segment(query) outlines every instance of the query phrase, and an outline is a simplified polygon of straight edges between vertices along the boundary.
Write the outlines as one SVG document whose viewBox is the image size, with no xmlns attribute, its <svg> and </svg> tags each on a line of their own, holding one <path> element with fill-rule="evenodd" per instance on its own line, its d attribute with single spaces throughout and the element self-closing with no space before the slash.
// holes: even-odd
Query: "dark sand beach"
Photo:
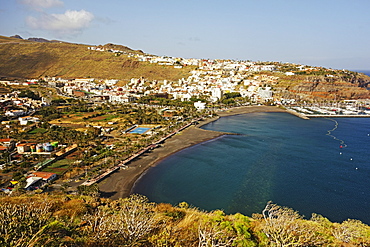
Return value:
<svg viewBox="0 0 370 247">
<path fill-rule="evenodd" d="M 129 163 L 126 169 L 121 169 L 102 180 L 98 185 L 101 192 L 101 196 L 113 199 L 123 198 L 129 195 L 134 184 L 139 177 L 149 168 L 159 163 L 162 159 L 183 149 L 199 143 L 219 137 L 229 133 L 205 130 L 198 128 L 203 125 L 218 119 L 218 116 L 201 122 L 196 126 L 193 125 L 168 139 L 159 147 L 140 156 L 140 157 Z M 287 112 L 280 108 L 272 106 L 246 106 L 244 107 L 240 107 L 218 112 L 219 117 L 258 112 Z"/>
</svg>

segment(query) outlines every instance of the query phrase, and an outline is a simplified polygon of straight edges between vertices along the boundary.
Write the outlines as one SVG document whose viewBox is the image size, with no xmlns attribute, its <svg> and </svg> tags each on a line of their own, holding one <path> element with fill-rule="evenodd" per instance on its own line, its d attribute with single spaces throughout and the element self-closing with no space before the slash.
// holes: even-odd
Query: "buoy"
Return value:
<svg viewBox="0 0 370 247">
<path fill-rule="evenodd" d="M 353 160 L 351 157 L 350 160 Z"/>
<path fill-rule="evenodd" d="M 340 148 L 343 148 L 342 144 L 341 146 L 340 144 Z"/>
<path fill-rule="evenodd" d="M 340 155 L 342 155 L 342 152 L 340 152 Z"/>
</svg>

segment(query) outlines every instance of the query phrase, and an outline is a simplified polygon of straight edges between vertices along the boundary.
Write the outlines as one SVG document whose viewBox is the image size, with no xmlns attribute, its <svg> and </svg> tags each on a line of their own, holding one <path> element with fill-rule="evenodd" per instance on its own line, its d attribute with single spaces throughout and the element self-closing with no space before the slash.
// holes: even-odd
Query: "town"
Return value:
<svg viewBox="0 0 370 247">
<path fill-rule="evenodd" d="M 325 95 L 326 97 L 315 97 L 314 93 L 287 89 L 281 86 L 282 81 L 301 77 L 301 75 L 319 75 L 329 82 L 344 75 L 355 75 L 355 72 L 334 70 L 300 65 L 269 62 L 199 59 L 189 59 L 127 53 L 123 51 L 94 46 L 87 49 L 94 52 L 108 52 L 118 56 L 127 56 L 143 63 L 151 63 L 163 66 L 173 66 L 177 70 L 190 65 L 193 69 L 188 77 L 177 81 L 159 80 L 150 81 L 142 77 L 123 82 L 117 79 L 44 77 L 24 80 L 6 80 L 0 81 L 2 88 L 0 103 L 2 114 L 2 130 L 0 144 L 1 159 L 0 166 L 1 185 L 3 193 L 40 193 L 44 191 L 59 190 L 75 193 L 83 185 L 90 185 L 99 180 L 103 174 L 108 174 L 118 169 L 126 169 L 129 165 L 129 161 L 147 151 L 157 147 L 167 138 L 202 119 L 217 116 L 217 112 L 240 106 L 255 105 L 273 105 L 282 107 L 304 118 L 330 116 L 355 116 L 370 117 L 369 100 L 365 97 L 347 100 L 339 92 Z"/>
</svg>

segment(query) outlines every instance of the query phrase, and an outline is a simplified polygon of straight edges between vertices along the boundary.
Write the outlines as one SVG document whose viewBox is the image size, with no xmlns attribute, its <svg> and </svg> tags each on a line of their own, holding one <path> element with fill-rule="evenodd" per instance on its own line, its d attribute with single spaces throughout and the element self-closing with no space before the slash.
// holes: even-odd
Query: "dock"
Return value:
<svg viewBox="0 0 370 247">
<path fill-rule="evenodd" d="M 342 114 L 334 115 L 329 115 L 320 114 L 316 115 L 306 115 L 306 117 L 311 118 L 370 118 L 370 115 L 340 115 Z"/>
</svg>

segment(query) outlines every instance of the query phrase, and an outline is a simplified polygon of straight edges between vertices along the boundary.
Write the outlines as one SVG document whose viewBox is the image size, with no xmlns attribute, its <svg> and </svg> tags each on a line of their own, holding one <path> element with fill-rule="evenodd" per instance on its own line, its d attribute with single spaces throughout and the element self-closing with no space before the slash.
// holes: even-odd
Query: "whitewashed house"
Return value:
<svg viewBox="0 0 370 247">
<path fill-rule="evenodd" d="M 204 110 L 206 105 L 206 103 L 199 101 L 194 103 L 194 107 L 198 110 Z"/>
</svg>

